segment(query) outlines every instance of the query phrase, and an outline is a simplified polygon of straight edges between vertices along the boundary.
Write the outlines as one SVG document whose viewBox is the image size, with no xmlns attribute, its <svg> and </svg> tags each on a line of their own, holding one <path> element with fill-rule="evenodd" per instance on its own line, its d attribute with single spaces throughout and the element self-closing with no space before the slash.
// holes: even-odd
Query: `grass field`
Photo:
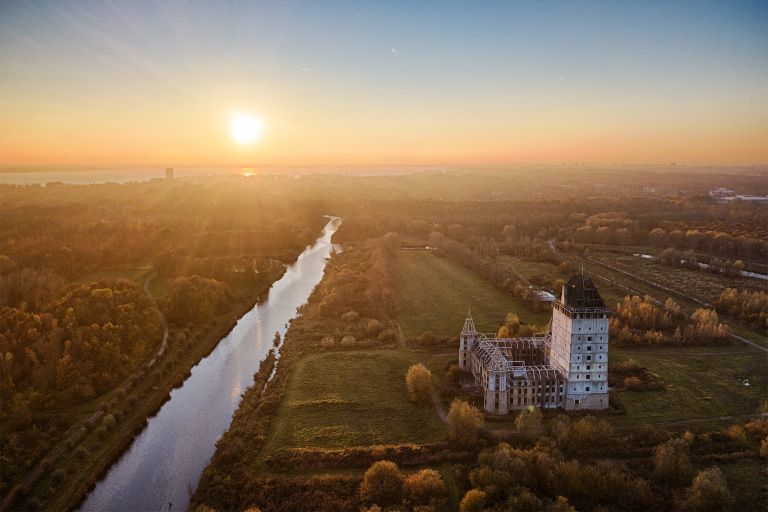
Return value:
<svg viewBox="0 0 768 512">
<path fill-rule="evenodd" d="M 405 338 L 412 338 L 428 330 L 439 336 L 457 336 L 470 307 L 478 330 L 482 332 L 495 332 L 508 312 L 516 312 L 524 322 L 540 325 L 546 324 L 551 316 L 550 312 L 538 313 L 531 312 L 523 303 L 497 289 L 473 272 L 446 258 L 441 258 L 428 251 L 400 251 L 398 258 L 398 279 L 403 302 L 398 320 L 402 328 Z"/>
<path fill-rule="evenodd" d="M 314 354 L 303 357 L 293 371 L 286 395 L 283 399 L 273 435 L 267 446 L 266 453 L 278 449 L 299 447 L 336 448 L 364 445 L 433 442 L 444 438 L 445 429 L 431 406 L 417 406 L 408 400 L 404 382 L 405 374 L 412 361 L 406 353 L 392 350 L 371 350 Z"/>
<path fill-rule="evenodd" d="M 510 268 L 521 275 L 527 280 L 537 275 L 546 275 L 554 280 L 560 278 L 567 279 L 567 276 L 562 276 L 559 271 L 558 266 L 550 262 L 532 261 L 525 260 L 511 256 L 502 255 L 500 258 L 503 264 Z"/>
<path fill-rule="evenodd" d="M 730 416 L 756 413 L 761 400 L 768 396 L 768 356 L 755 351 L 736 347 L 708 347 L 655 349 L 649 348 L 627 350 L 611 347 L 610 362 L 624 361 L 631 358 L 658 375 L 666 385 L 665 391 L 635 392 L 623 391 L 618 395 L 625 406 L 627 415 L 614 418 L 617 424 L 649 423 L 718 416 Z"/>
</svg>

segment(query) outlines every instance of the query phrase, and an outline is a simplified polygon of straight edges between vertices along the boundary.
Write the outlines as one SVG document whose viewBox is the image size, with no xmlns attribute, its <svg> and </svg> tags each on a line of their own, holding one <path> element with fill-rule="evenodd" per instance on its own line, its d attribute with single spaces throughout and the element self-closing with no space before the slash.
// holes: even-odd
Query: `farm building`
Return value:
<svg viewBox="0 0 768 512">
<path fill-rule="evenodd" d="M 502 414 L 532 406 L 550 409 L 561 407 L 567 410 L 604 409 L 608 407 L 608 328 L 610 312 L 590 277 L 579 275 L 573 277 L 564 285 L 560 299 L 553 302 L 553 315 L 548 332 L 527 337 L 502 338 L 477 332 L 471 314 L 466 319 L 460 335 L 459 366 L 474 376 L 476 384 L 484 390 L 484 411 L 495 414 Z"/>
</svg>

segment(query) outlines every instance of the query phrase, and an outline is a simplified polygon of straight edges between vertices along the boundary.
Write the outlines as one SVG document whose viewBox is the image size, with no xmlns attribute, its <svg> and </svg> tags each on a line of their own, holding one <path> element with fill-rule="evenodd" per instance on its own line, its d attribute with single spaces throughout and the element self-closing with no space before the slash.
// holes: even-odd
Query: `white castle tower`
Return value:
<svg viewBox="0 0 768 512">
<path fill-rule="evenodd" d="M 563 407 L 567 410 L 592 409 L 605 409 L 609 406 L 608 383 L 608 334 L 610 310 L 606 307 L 592 280 L 583 275 L 574 276 L 564 285 L 560 300 L 556 301 L 553 308 L 550 360 L 550 366 L 560 371 L 566 379 L 567 385 Z"/>
<path fill-rule="evenodd" d="M 478 333 L 477 333 L 470 309 L 465 320 L 464 325 L 460 334 L 459 361 L 459 368 L 466 371 L 471 371 L 471 360 L 470 355 Z"/>
</svg>

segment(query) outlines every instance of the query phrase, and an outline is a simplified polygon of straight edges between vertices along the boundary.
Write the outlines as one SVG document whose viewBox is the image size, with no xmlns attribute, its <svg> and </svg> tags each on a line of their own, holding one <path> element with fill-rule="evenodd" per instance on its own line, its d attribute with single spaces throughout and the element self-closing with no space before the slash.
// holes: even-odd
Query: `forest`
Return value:
<svg viewBox="0 0 768 512">
<path fill-rule="evenodd" d="M 85 437 L 65 450 L 66 469 L 98 475 L 110 458 L 96 460 L 97 444 L 124 436 L 109 452 L 114 458 L 186 373 L 314 240 L 330 214 L 344 218 L 324 278 L 288 329 L 278 360 L 274 352 L 261 365 L 192 500 L 198 510 L 260 507 L 264 510 L 310 509 L 331 502 L 339 511 L 392 506 L 441 510 L 527 509 L 531 510 L 614 509 L 609 497 L 620 493 L 624 509 L 672 510 L 674 506 L 704 511 L 702 502 L 735 503 L 722 475 L 711 469 L 721 458 L 756 457 L 767 434 L 763 420 L 736 422 L 735 431 L 703 428 L 688 435 L 673 429 L 612 426 L 625 415 L 630 423 L 634 401 L 675 391 L 668 378 L 634 361 L 617 363 L 611 379 L 621 398 L 606 416 L 590 418 L 551 415 L 512 417 L 496 428 L 493 417 L 479 423 L 467 381 L 455 365 L 455 335 L 434 334 L 424 318 L 415 332 L 404 315 L 405 305 L 414 303 L 402 281 L 402 254 L 423 252 L 492 295 L 508 297 L 512 306 L 495 313 L 493 329 L 511 335 L 543 330 L 550 304 L 542 300 L 542 291 L 557 296 L 565 280 L 582 269 L 594 274 L 612 312 L 611 348 L 653 353 L 665 347 L 735 350 L 734 333 L 764 344 L 768 321 L 765 285 L 759 279 L 738 278 L 731 287 L 721 284 L 742 271 L 768 273 L 768 209 L 753 204 L 715 204 L 706 192 L 721 185 L 768 193 L 765 176 L 749 173 L 724 176 L 711 170 L 672 171 L 552 168 L 547 170 L 421 172 L 405 176 L 275 176 L 199 178 L 101 185 L 0 186 L 0 427 L 2 434 L 1 492 L 19 488 L 19 506 L 58 509 L 75 507 L 88 486 L 66 487 L 66 477 L 45 467 L 41 484 L 22 489 L 17 484 L 37 466 L 62 437 L 99 410 L 104 415 L 87 427 Z M 338 389 L 319 399 L 296 394 L 301 367 L 338 373 L 337 359 L 395 380 L 367 383 L 361 374 L 337 375 L 338 383 L 352 378 L 357 391 L 380 395 L 393 403 L 390 418 L 361 395 L 341 401 Z M 642 262 L 660 276 L 693 262 L 712 266 L 700 277 L 717 276 L 715 300 L 699 297 L 692 279 L 681 292 L 659 287 L 627 265 L 625 275 L 612 269 L 637 253 L 654 257 Z M 441 423 L 429 398 L 410 401 L 403 385 L 407 369 L 423 362 L 437 398 L 459 427 Z M 272 446 L 270 431 L 292 426 L 310 431 L 329 446 Z M 336 409 L 349 424 L 348 438 L 330 435 L 337 426 L 313 427 L 323 411 Z M 349 471 L 287 481 L 282 475 L 300 467 L 324 470 L 337 465 Z M 369 424 L 401 423 L 397 439 Z M 386 441 L 371 446 L 347 441 L 367 436 Z M 594 446 L 599 435 L 609 439 L 610 454 Z M 419 308 L 442 314 L 437 303 L 423 302 Z M 406 501 L 392 501 L 381 480 Z M 669 478 L 665 463 L 685 468 Z M 473 432 L 469 439 L 452 438 L 452 432 Z M 580 482 L 577 475 L 589 475 L 590 486 Z"/>
</svg>

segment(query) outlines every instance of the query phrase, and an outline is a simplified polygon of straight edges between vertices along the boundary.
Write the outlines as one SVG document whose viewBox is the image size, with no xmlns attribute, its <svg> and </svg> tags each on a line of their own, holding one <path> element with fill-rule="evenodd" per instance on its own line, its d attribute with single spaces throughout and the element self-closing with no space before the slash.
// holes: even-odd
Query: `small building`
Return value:
<svg viewBox="0 0 768 512">
<path fill-rule="evenodd" d="M 174 169 L 172 168 L 166 168 L 165 171 L 165 178 L 168 179 L 173 179 L 174 177 Z"/>
<path fill-rule="evenodd" d="M 502 415 L 531 406 L 550 409 L 561 408 L 568 410 L 595 410 L 607 408 L 609 404 L 608 387 L 608 325 L 610 313 L 590 277 L 582 275 L 573 277 L 564 285 L 560 299 L 554 301 L 552 321 L 547 332 L 528 337 L 502 338 L 477 332 L 471 314 L 467 317 L 460 335 L 459 366 L 473 375 L 477 385 L 482 388 L 484 396 L 484 410 L 489 413 Z"/>
</svg>

